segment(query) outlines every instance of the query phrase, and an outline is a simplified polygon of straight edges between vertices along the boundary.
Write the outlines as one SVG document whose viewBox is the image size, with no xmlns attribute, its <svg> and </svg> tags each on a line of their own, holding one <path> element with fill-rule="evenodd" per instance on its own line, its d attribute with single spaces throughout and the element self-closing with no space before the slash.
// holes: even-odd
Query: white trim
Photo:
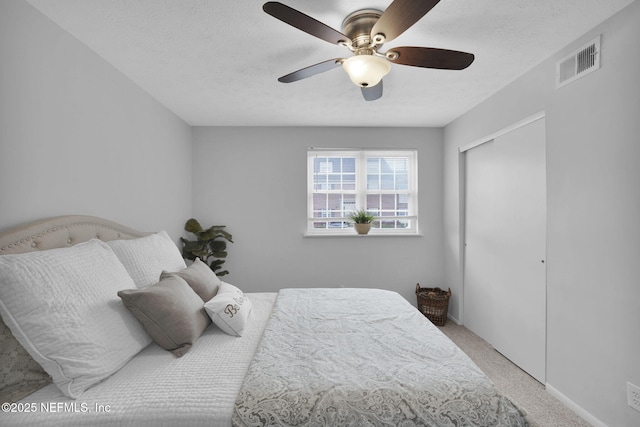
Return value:
<svg viewBox="0 0 640 427">
<path fill-rule="evenodd" d="M 361 238 L 365 238 L 390 237 L 423 237 L 424 235 L 420 233 L 373 233 L 371 232 L 365 235 L 357 234 L 355 231 L 352 233 L 303 233 L 303 238 L 312 238 L 319 237 L 323 238 L 328 237 L 342 237 Z"/>
<path fill-rule="evenodd" d="M 459 319 L 455 317 L 448 313 L 447 318 L 456 324 L 460 326 L 464 326 L 463 325 Z"/>
<path fill-rule="evenodd" d="M 595 417 L 583 408 L 573 401 L 568 398 L 555 388 L 548 383 L 546 383 L 545 386 L 548 393 L 560 401 L 566 406 L 595 427 L 608 427 L 607 425 Z"/>
<path fill-rule="evenodd" d="M 506 127 L 483 138 L 477 140 L 471 143 L 461 147 L 459 147 L 459 151 L 462 153 L 467 151 L 478 146 L 492 141 L 496 138 L 513 131 L 517 129 L 533 122 L 541 119 L 545 117 L 545 111 L 543 110 L 512 124 L 512 125 Z"/>
<path fill-rule="evenodd" d="M 355 207 L 360 209 L 366 206 L 367 196 L 367 172 L 366 161 L 367 157 L 375 157 L 396 156 L 407 157 L 409 163 L 408 190 L 381 190 L 373 192 L 379 194 L 407 194 L 409 201 L 409 215 L 403 216 L 386 216 L 376 217 L 376 220 L 410 220 L 412 226 L 405 229 L 399 228 L 373 228 L 368 235 L 384 235 L 388 236 L 419 235 L 418 210 L 418 150 L 414 148 L 405 150 L 391 149 L 340 149 L 336 150 L 324 149 L 316 149 L 309 147 L 307 153 L 307 224 L 305 236 L 329 236 L 344 235 L 348 236 L 354 234 L 354 229 L 313 229 L 314 222 L 327 221 L 332 222 L 349 221 L 348 217 L 337 217 L 319 218 L 313 217 L 313 198 L 315 190 L 314 185 L 314 162 L 317 157 L 355 157 L 357 166 L 356 173 L 355 190 L 327 190 L 325 194 L 355 194 Z"/>
<path fill-rule="evenodd" d="M 327 147 L 311 147 L 307 147 L 307 151 L 316 151 L 321 152 L 326 151 L 333 152 L 348 151 L 346 152 L 354 151 L 352 152 L 365 151 L 377 151 L 381 152 L 390 151 L 417 151 L 417 148 L 403 148 L 399 147 L 395 148 L 363 147 L 350 147 L 352 148 L 346 147 L 331 148 Z"/>
</svg>

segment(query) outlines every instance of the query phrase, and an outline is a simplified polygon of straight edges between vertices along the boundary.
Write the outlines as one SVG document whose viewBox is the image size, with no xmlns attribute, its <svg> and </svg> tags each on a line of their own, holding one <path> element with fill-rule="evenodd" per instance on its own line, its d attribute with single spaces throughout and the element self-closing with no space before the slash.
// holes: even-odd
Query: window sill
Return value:
<svg viewBox="0 0 640 427">
<path fill-rule="evenodd" d="M 304 233 L 302 237 L 309 238 L 314 238 L 321 237 L 319 238 L 330 237 L 360 238 L 369 237 L 377 238 L 380 237 L 423 237 L 423 234 L 419 233 L 371 233 L 364 235 L 358 234 L 354 232 L 353 234 L 349 233 L 330 233 L 316 234 Z"/>
</svg>

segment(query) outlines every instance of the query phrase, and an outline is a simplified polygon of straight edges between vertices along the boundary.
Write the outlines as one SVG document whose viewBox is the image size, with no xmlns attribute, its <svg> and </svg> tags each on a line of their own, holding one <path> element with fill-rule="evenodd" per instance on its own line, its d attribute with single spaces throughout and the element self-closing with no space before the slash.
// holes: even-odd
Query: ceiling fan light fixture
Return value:
<svg viewBox="0 0 640 427">
<path fill-rule="evenodd" d="M 354 84 L 360 87 L 372 87 L 378 84 L 386 74 L 388 74 L 391 68 L 391 63 L 385 59 L 372 55 L 362 54 L 350 57 L 343 61 L 342 66 Z"/>
<path fill-rule="evenodd" d="M 440 0 L 392 0 L 384 12 L 377 9 L 360 9 L 350 14 L 343 20 L 341 32 L 297 10 L 277 1 L 268 1 L 263 6 L 264 11 L 275 18 L 310 35 L 334 45 L 342 45 L 355 55 L 348 58 L 335 58 L 303 68 L 278 78 L 279 82 L 288 83 L 300 80 L 342 66 L 354 84 L 360 87 L 365 101 L 378 100 L 382 95 L 382 78 L 390 72 L 391 64 L 425 68 L 452 70 L 461 70 L 469 66 L 474 60 L 474 54 L 446 49 L 406 46 L 396 47 L 386 53 L 378 52 L 382 45 L 395 39 L 417 22 L 437 4 Z"/>
</svg>

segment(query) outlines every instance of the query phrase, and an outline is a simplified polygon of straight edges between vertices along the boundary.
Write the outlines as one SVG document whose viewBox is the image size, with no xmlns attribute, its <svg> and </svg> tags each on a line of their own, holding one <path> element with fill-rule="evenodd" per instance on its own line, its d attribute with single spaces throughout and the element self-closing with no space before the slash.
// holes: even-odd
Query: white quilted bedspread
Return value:
<svg viewBox="0 0 640 427">
<path fill-rule="evenodd" d="M 276 298 L 276 293 L 248 293 L 253 309 L 242 337 L 227 335 L 214 325 L 209 327 L 185 356 L 178 358 L 153 343 L 143 350 L 118 372 L 103 382 L 89 389 L 77 400 L 67 398 L 52 384 L 25 398 L 16 405 L 16 409 L 21 409 L 20 413 L 0 412 L 0 426 L 22 425 L 35 426 L 133 426 L 230 426 L 233 405 L 246 371 L 260 339 Z"/>
<path fill-rule="evenodd" d="M 499 426 L 512 427 L 528 425 L 525 415 L 499 392 L 493 384 L 467 356 L 400 295 L 391 291 L 364 289 L 286 289 L 280 291 L 273 313 L 240 391 L 233 415 L 233 425 L 237 427 L 258 425 L 333 426 Z"/>
</svg>

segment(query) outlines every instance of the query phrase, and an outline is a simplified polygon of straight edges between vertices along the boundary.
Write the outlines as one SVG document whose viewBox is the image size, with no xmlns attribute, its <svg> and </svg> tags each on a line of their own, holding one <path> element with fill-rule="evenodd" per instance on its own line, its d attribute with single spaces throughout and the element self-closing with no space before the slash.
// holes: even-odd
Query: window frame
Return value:
<svg viewBox="0 0 640 427">
<path fill-rule="evenodd" d="M 378 194 L 407 194 L 407 215 L 385 216 L 376 216 L 376 220 L 380 219 L 391 220 L 409 220 L 409 226 L 405 228 L 392 228 L 372 227 L 368 235 L 382 235 L 386 236 L 395 235 L 419 235 L 418 210 L 418 149 L 355 149 L 351 148 L 337 149 L 328 149 L 308 148 L 307 153 L 307 222 L 305 235 L 312 236 L 358 236 L 353 226 L 346 228 L 314 228 L 314 222 L 322 221 L 322 217 L 314 217 L 314 194 L 355 194 L 355 209 L 365 208 L 367 201 L 367 195 Z M 343 188 L 336 190 L 329 189 L 318 192 L 314 187 L 314 164 L 317 157 L 355 157 L 355 190 L 347 190 Z M 406 190 L 393 189 L 389 190 L 367 188 L 368 176 L 367 159 L 374 157 L 406 157 L 408 170 Z M 332 218 L 332 222 L 351 222 L 348 217 L 348 213 L 342 212 L 343 216 L 334 217 L 328 216 L 323 218 Z M 345 174 L 341 170 L 341 175 Z"/>
</svg>

